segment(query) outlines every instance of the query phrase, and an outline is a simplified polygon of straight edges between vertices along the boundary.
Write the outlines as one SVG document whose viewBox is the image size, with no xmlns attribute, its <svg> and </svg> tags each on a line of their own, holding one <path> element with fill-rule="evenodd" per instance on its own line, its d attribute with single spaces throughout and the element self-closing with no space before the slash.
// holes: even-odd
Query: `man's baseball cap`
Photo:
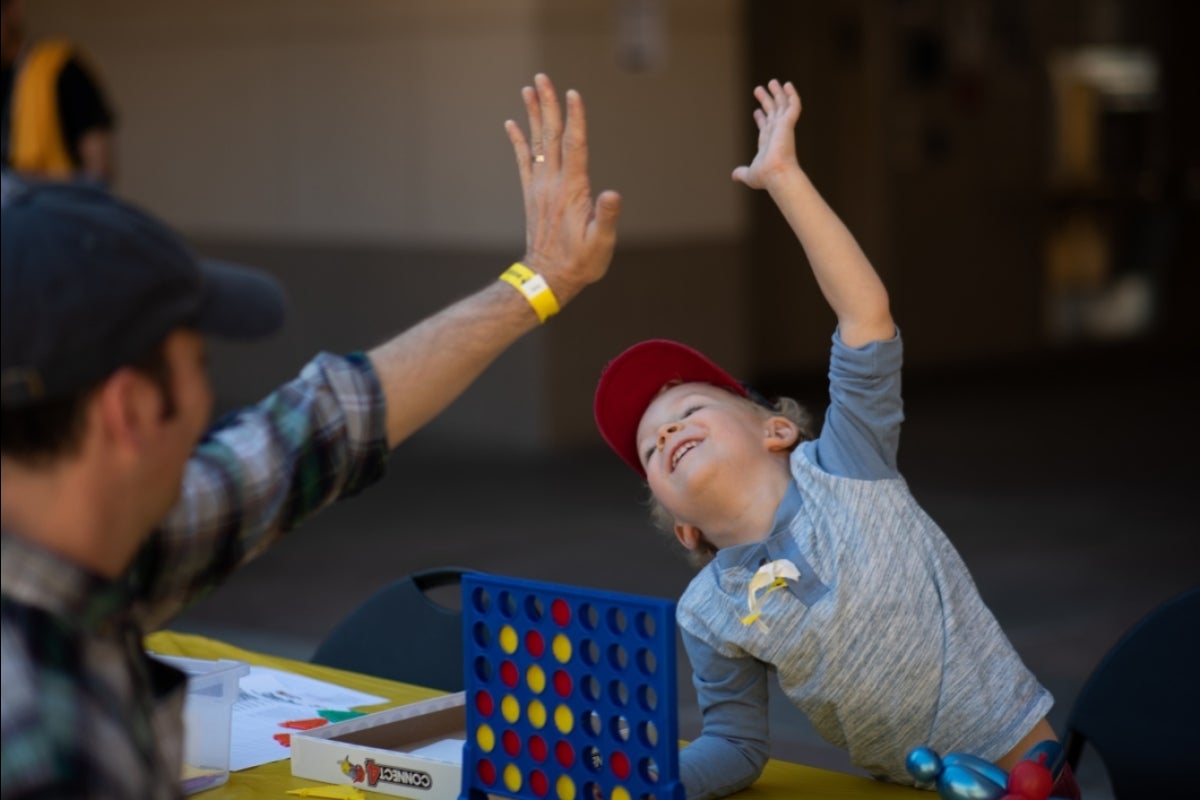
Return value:
<svg viewBox="0 0 1200 800">
<path fill-rule="evenodd" d="M 637 429 L 645 410 L 667 384 L 699 382 L 707 383 L 752 400 L 768 408 L 774 408 L 767 399 L 733 377 L 697 350 L 672 340 L 652 339 L 633 345 L 613 359 L 602 372 L 594 398 L 594 416 L 602 437 L 617 454 L 642 477 L 646 474 L 639 457 L 636 439 Z"/>
<path fill-rule="evenodd" d="M 206 334 L 235 339 L 257 339 L 278 330 L 284 320 L 285 300 L 281 287 L 271 276 L 256 270 L 197 258 L 178 236 L 163 223 L 96 184 L 72 182 L 23 182 L 5 175 L 0 235 L 2 338 L 0 345 L 0 396 L 4 408 L 27 407 L 93 386 L 121 366 L 138 361 L 177 327 L 189 327 Z"/>
</svg>

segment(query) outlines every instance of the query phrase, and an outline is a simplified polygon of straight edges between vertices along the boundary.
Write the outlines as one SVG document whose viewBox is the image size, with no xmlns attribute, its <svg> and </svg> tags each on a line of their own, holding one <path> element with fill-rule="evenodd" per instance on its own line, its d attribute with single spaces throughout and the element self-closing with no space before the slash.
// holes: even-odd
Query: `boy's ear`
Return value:
<svg viewBox="0 0 1200 800">
<path fill-rule="evenodd" d="M 676 523 L 674 527 L 674 532 L 678 540 L 684 547 L 690 551 L 695 551 L 700 545 L 703 539 L 703 535 L 701 530 L 695 526 L 685 523 Z"/>
<path fill-rule="evenodd" d="M 772 416 L 766 419 L 764 427 L 765 441 L 768 451 L 773 452 L 784 450 L 790 450 L 797 442 L 800 434 L 799 429 L 795 423 L 783 416 Z"/>
</svg>

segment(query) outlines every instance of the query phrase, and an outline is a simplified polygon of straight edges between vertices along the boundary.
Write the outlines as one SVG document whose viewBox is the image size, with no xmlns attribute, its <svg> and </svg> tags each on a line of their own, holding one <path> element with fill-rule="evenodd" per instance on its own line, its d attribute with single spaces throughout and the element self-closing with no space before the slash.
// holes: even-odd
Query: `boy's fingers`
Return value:
<svg viewBox="0 0 1200 800">
<path fill-rule="evenodd" d="M 759 101 L 763 111 L 769 114 L 773 111 L 775 103 L 772 97 L 768 91 L 762 86 L 757 86 L 754 93 L 757 100 Z"/>
</svg>

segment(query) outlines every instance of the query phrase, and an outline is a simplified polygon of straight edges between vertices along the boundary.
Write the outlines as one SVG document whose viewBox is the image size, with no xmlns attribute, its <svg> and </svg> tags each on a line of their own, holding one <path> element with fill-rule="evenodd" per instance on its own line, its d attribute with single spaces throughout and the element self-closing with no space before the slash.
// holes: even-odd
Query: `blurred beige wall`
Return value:
<svg viewBox="0 0 1200 800">
<path fill-rule="evenodd" d="M 621 4 L 602 0 L 562 3 L 551 0 L 236 0 L 42 0 L 28 5 L 32 32 L 69 35 L 87 47 L 108 82 L 120 114 L 122 165 L 119 188 L 194 234 L 222 238 L 352 241 L 495 246 L 518 243 L 523 221 L 503 120 L 522 114 L 518 91 L 538 71 L 547 71 L 561 88 L 578 87 L 589 105 L 597 183 L 625 188 L 636 209 L 622 224 L 626 237 L 651 239 L 737 233 L 740 221 L 732 187 L 724 180 L 733 142 L 733 104 L 742 90 L 737 63 L 741 34 L 734 0 L 662 3 L 664 62 L 646 72 L 631 72 L 620 64 Z M 698 165 L 709 165 L 716 181 L 698 175 Z"/>
<path fill-rule="evenodd" d="M 590 419 L 590 389 L 606 360 L 637 337 L 695 333 L 697 310 L 727 309 L 725 324 L 697 342 L 739 369 L 746 361 L 738 242 L 746 225 L 745 194 L 728 179 L 739 158 L 739 127 L 749 125 L 750 97 L 743 78 L 741 5 L 733 0 L 675 0 L 668 2 L 437 0 L 105 0 L 42 0 L 28 7 L 30 33 L 69 35 L 87 48 L 108 86 L 119 116 L 119 191 L 162 215 L 208 253 L 251 260 L 276 273 L 292 291 L 293 316 L 279 340 L 248 350 L 217 345 L 215 379 L 224 404 L 245 403 L 287 376 L 314 350 L 368 346 L 487 281 L 523 252 L 523 215 L 511 148 L 501 126 L 506 117 L 523 122 L 519 90 L 538 71 L 546 71 L 561 89 L 578 88 L 587 102 L 595 189 L 618 188 L 624 197 L 620 247 L 609 278 L 559 318 L 512 349 L 429 429 L 429 435 L 484 446 L 529 448 L 597 442 Z"/>
<path fill-rule="evenodd" d="M 755 152 L 751 88 L 773 77 L 795 80 L 805 106 L 796 141 L 802 164 L 886 279 L 911 368 L 937 367 L 1045 353 L 1046 244 L 1055 206 L 1067 199 L 1051 187 L 1052 99 L 1048 66 L 1056 51 L 1095 40 L 1151 48 L 1163 58 L 1163 113 L 1145 131 L 1154 147 L 1113 166 L 1172 176 L 1171 165 L 1193 165 L 1195 55 L 1178 44 L 1190 5 L 1161 0 L 984 3 L 746 0 L 44 0 L 28 4 L 32 32 L 73 36 L 94 55 L 119 112 L 120 190 L 163 215 L 209 253 L 260 265 L 279 276 L 293 296 L 290 322 L 276 341 L 250 348 L 217 346 L 214 375 L 222 406 L 248 402 L 288 377 L 317 349 L 346 350 L 371 345 L 491 280 L 524 250 L 521 199 L 503 120 L 523 115 L 518 91 L 539 70 L 582 93 L 587 104 L 594 189 L 617 188 L 625 198 L 617 252 L 610 274 L 552 322 L 515 345 L 419 437 L 439 445 L 531 450 L 601 444 L 591 419 L 591 394 L 603 365 L 624 347 L 646 337 L 681 338 L 770 391 L 790 391 L 798 378 L 820 390 L 834 319 L 811 279 L 801 249 L 767 196 L 732 183 L 729 172 Z M 1160 257 L 1158 290 L 1185 330 L 1190 321 L 1183 242 Z M 1153 212 L 1153 201 L 1115 183 L 1091 199 Z M 1091 29 L 1116 9 L 1122 22 Z"/>
</svg>

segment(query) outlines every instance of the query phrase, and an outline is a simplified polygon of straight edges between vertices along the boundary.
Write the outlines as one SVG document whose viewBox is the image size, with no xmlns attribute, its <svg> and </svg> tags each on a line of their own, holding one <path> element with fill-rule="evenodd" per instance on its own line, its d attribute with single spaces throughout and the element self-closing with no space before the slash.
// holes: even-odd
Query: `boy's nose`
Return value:
<svg viewBox="0 0 1200 800">
<path fill-rule="evenodd" d="M 657 448 L 661 451 L 665 445 L 666 441 L 668 437 L 682 428 L 682 424 L 678 422 L 671 422 L 660 427 L 657 439 Z"/>
</svg>

